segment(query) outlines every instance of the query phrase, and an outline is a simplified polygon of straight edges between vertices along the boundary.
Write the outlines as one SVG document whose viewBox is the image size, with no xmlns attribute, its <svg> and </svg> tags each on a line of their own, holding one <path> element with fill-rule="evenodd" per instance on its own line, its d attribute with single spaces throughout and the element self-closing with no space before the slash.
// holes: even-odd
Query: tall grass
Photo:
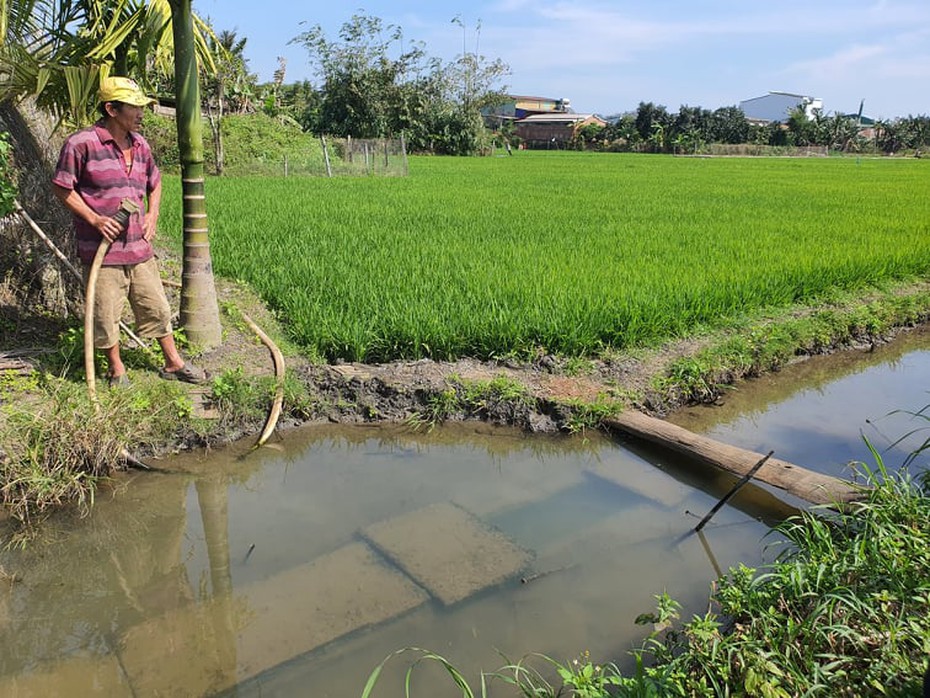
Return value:
<svg viewBox="0 0 930 698">
<path fill-rule="evenodd" d="M 148 447 L 176 431 L 190 413 L 190 400 L 180 388 L 162 381 L 150 389 L 114 390 L 101 392 L 98 408 L 88 399 L 83 385 L 44 374 L 20 381 L 0 380 L 0 505 L 18 521 L 25 524 L 35 523 L 46 512 L 65 503 L 74 504 L 81 513 L 89 510 L 100 482 L 111 476 L 124 460 L 123 452 Z"/>
<path fill-rule="evenodd" d="M 214 266 L 220 274 L 250 282 L 287 320 L 297 340 L 329 358 L 375 361 L 397 358 L 476 356 L 487 357 L 544 350 L 570 355 L 591 354 L 606 346 L 622 348 L 678 336 L 752 310 L 810 300 L 834 289 L 856 289 L 921 276 L 930 269 L 930 200 L 924 194 L 928 165 L 923 161 L 835 159 L 690 159 L 617 154 L 563 153 L 520 153 L 518 157 L 473 159 L 412 158 L 409 177 L 397 179 L 237 178 L 210 179 L 207 186 Z M 180 235 L 179 182 L 166 177 L 162 222 L 177 244 Z"/>
</svg>

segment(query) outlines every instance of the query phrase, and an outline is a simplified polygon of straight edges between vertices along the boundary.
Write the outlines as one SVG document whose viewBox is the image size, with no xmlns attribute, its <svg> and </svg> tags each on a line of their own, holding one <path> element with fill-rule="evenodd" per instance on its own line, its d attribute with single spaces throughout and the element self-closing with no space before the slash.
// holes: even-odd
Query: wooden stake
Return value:
<svg viewBox="0 0 930 698">
<path fill-rule="evenodd" d="M 770 452 L 757 462 L 740 480 L 710 511 L 698 524 L 693 531 L 700 532 L 703 528 L 723 505 L 728 501 L 745 485 L 749 482 L 756 473 L 774 453 L 774 451 L 768 451 Z"/>
<path fill-rule="evenodd" d="M 325 135 L 321 135 L 320 137 L 322 145 L 326 169 L 327 177 L 332 178 L 332 169 L 326 141 Z"/>
</svg>

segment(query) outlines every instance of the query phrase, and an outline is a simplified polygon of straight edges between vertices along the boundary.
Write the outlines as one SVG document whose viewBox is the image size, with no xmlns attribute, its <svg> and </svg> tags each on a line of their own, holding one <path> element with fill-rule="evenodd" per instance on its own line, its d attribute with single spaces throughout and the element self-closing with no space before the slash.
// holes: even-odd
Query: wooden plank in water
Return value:
<svg viewBox="0 0 930 698">
<path fill-rule="evenodd" d="M 633 411 L 628 411 L 604 420 L 604 426 L 631 434 L 741 476 L 747 474 L 764 455 L 710 439 L 664 421 Z M 783 490 L 808 502 L 816 504 L 836 504 L 850 502 L 862 497 L 862 491 L 847 481 L 811 471 L 794 464 L 771 457 L 756 475 L 755 479 Z"/>
<path fill-rule="evenodd" d="M 438 503 L 373 525 L 363 530 L 362 535 L 410 576 L 444 604 L 451 605 L 483 590 L 518 576 L 531 559 L 531 555 L 501 533 L 491 529 L 471 514 L 451 503 Z"/>
</svg>

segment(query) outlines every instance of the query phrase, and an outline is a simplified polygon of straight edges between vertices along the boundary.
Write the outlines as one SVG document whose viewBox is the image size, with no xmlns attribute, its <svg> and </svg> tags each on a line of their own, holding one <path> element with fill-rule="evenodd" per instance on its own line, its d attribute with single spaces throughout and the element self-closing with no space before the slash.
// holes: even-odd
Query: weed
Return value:
<svg viewBox="0 0 930 698">
<path fill-rule="evenodd" d="M 426 400 L 425 409 L 412 416 L 408 422 L 416 428 L 424 426 L 430 429 L 443 422 L 460 409 L 460 400 L 455 387 L 449 387 L 441 391 L 430 394 Z"/>
<path fill-rule="evenodd" d="M 174 386 L 163 385 L 148 393 L 137 389 L 125 391 L 107 391 L 99 396 L 99 410 L 90 402 L 82 385 L 45 376 L 40 382 L 40 394 L 32 401 L 13 401 L 5 405 L 0 416 L 0 443 L 4 444 L 3 479 L 0 500 L 16 519 L 28 524 L 51 506 L 70 502 L 85 510 L 92 504 L 98 483 L 121 464 L 123 451 L 148 446 L 178 428 L 179 397 Z"/>
<path fill-rule="evenodd" d="M 574 356 L 567 358 L 562 368 L 566 375 L 576 377 L 576 376 L 589 375 L 594 369 L 594 364 L 591 360 L 581 356 Z"/>
<path fill-rule="evenodd" d="M 654 382 L 657 388 L 661 390 L 673 389 L 681 394 L 683 401 L 712 402 L 717 396 L 716 385 L 710 378 L 710 373 L 705 363 L 696 357 L 684 357 L 674 361 L 668 368 L 665 376 L 658 377 Z"/>
<path fill-rule="evenodd" d="M 301 420 L 311 419 L 316 410 L 317 406 L 316 402 L 310 395 L 305 384 L 296 377 L 290 370 L 285 371 L 283 411 Z"/>
<path fill-rule="evenodd" d="M 503 403 L 528 404 L 532 401 L 527 389 L 522 383 L 506 376 L 501 375 L 487 381 L 472 381 L 458 380 L 464 391 L 463 401 L 466 407 L 472 411 L 480 413 L 488 411 L 494 407 Z"/>
<path fill-rule="evenodd" d="M 241 366 L 235 369 L 227 370 L 213 378 L 210 384 L 211 397 L 227 423 L 247 423 L 260 418 L 269 402 L 272 391 L 273 380 L 263 377 L 252 377 L 246 376 Z"/>
<path fill-rule="evenodd" d="M 604 419 L 622 412 L 623 406 L 621 402 L 602 395 L 593 402 L 576 401 L 568 404 L 570 411 L 564 428 L 571 433 L 583 433 L 589 429 L 599 429 Z"/>
</svg>

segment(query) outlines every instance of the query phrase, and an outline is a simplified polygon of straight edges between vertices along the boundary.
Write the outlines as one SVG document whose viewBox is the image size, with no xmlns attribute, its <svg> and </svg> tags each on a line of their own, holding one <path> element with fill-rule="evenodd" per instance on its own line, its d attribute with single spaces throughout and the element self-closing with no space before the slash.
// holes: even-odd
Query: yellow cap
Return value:
<svg viewBox="0 0 930 698">
<path fill-rule="evenodd" d="M 157 100 L 147 96 L 133 79 L 123 77 L 108 77 L 101 80 L 98 92 L 99 103 L 114 102 L 121 102 L 136 106 L 148 106 L 157 103 Z"/>
</svg>

